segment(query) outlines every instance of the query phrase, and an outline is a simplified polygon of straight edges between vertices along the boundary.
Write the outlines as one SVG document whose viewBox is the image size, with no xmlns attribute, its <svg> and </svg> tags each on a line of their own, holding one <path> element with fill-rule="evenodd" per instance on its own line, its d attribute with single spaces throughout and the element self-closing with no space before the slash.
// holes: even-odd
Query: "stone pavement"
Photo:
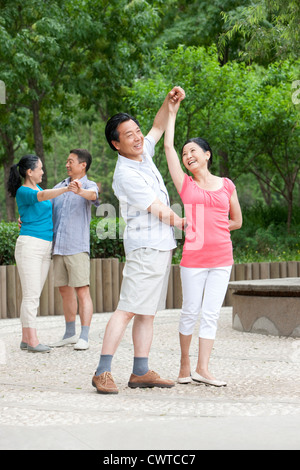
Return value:
<svg viewBox="0 0 300 470">
<path fill-rule="evenodd" d="M 94 314 L 90 337 L 90 349 L 83 352 L 74 351 L 72 346 L 52 350 L 51 354 L 41 355 L 30 354 L 19 349 L 21 336 L 19 319 L 0 320 L 0 450 L 9 450 L 48 450 L 158 450 L 279 449 L 300 449 L 300 340 L 244 333 L 233 330 L 231 324 L 231 308 L 222 308 L 218 333 L 211 361 L 211 370 L 215 376 L 227 380 L 227 388 L 217 388 L 194 384 L 178 385 L 171 389 L 128 389 L 127 384 L 132 368 L 132 352 L 131 327 L 129 327 L 113 361 L 113 374 L 120 391 L 118 396 L 99 396 L 90 383 L 98 362 L 103 333 L 110 314 Z M 176 380 L 179 366 L 178 322 L 180 312 L 176 310 L 167 310 L 158 313 L 155 323 L 154 339 L 150 357 L 150 367 L 163 376 Z M 38 317 L 39 340 L 46 344 L 60 339 L 64 330 L 64 317 Z M 196 330 L 191 350 L 192 365 L 196 365 L 198 340 Z M 81 331 L 78 319 L 77 332 Z"/>
</svg>

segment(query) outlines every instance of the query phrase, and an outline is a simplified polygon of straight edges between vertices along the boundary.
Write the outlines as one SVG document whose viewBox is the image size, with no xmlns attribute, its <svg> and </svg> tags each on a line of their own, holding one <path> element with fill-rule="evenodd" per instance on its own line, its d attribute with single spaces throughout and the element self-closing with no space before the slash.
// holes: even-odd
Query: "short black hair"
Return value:
<svg viewBox="0 0 300 470">
<path fill-rule="evenodd" d="M 134 121 L 140 128 L 140 125 L 137 119 L 126 113 L 118 113 L 109 119 L 106 125 L 105 131 L 105 135 L 108 143 L 112 149 L 112 150 L 117 151 L 117 150 L 112 143 L 112 141 L 116 141 L 119 142 L 119 137 L 118 126 L 124 122 L 131 120 Z"/>
<path fill-rule="evenodd" d="M 85 162 L 86 164 L 86 172 L 88 172 L 92 162 L 92 157 L 88 150 L 84 149 L 72 149 L 74 150 L 70 150 L 70 154 L 76 154 L 78 158 L 78 161 L 81 163 Z"/>
</svg>

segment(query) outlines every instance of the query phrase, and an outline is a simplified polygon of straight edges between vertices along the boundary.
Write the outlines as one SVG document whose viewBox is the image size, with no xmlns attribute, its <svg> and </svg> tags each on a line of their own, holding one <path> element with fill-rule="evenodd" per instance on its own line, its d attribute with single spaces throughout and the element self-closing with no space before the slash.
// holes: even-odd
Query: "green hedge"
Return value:
<svg viewBox="0 0 300 470">
<path fill-rule="evenodd" d="M 123 223 L 120 224 L 118 219 L 112 221 L 111 219 L 109 225 L 107 219 L 101 219 L 94 217 L 91 222 L 90 238 L 91 244 L 91 258 L 118 258 L 121 260 L 125 259 L 125 256 L 122 239 L 119 239 L 119 234 L 123 232 L 124 228 Z M 18 223 L 10 223 L 0 222 L 0 265 L 8 265 L 15 264 L 14 252 L 16 241 L 19 235 Z M 110 237 L 115 237 L 115 239 L 111 239 Z"/>
<path fill-rule="evenodd" d="M 19 235 L 19 229 L 17 223 L 7 223 L 1 222 L 0 225 L 0 265 L 6 265 L 15 264 L 14 252 L 16 241 Z"/>
<path fill-rule="evenodd" d="M 261 262 L 300 261 L 300 208 L 295 206 L 293 212 L 292 224 L 289 232 L 287 229 L 287 211 L 286 207 L 280 204 L 268 207 L 261 204 L 257 204 L 243 211 L 243 225 L 242 229 L 235 231 L 231 234 L 234 250 L 234 258 L 236 263 Z"/>
<path fill-rule="evenodd" d="M 290 261 L 300 261 L 300 208 L 295 208 L 291 228 L 288 234 L 286 224 L 286 209 L 281 206 L 266 207 L 261 205 L 256 205 L 243 211 L 243 228 L 231 233 L 234 249 L 234 258 L 236 263 Z M 91 258 L 119 258 L 122 262 L 125 258 L 122 235 L 124 230 L 124 220 L 93 217 L 91 223 L 90 237 L 91 243 Z M 14 251 L 16 240 L 19 234 L 18 224 L 1 222 L 0 227 L 0 265 L 15 264 Z M 174 253 L 173 262 L 177 265 L 180 261 L 184 239 L 177 240 L 178 246 Z"/>
</svg>

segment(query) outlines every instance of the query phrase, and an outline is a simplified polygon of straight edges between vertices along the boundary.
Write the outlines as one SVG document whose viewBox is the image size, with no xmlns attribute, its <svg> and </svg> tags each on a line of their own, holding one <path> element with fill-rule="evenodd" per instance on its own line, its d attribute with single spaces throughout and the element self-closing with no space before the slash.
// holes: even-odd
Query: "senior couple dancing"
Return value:
<svg viewBox="0 0 300 470">
<path fill-rule="evenodd" d="M 110 147 L 119 154 L 113 179 L 113 190 L 120 203 L 121 213 L 126 223 L 124 242 L 126 258 L 118 307 L 111 317 L 105 330 L 99 364 L 92 379 L 92 384 L 100 394 L 118 394 L 118 389 L 111 372 L 113 358 L 129 323 L 133 319 L 132 333 L 134 349 L 133 369 L 128 384 L 130 388 L 161 387 L 172 388 L 175 384 L 172 380 L 161 378 L 158 373 L 149 369 L 148 360 L 153 337 L 153 321 L 158 310 L 164 310 L 173 250 L 176 246 L 174 235 L 174 227 L 187 231 L 181 263 L 183 301 L 179 329 L 181 360 L 178 383 L 185 384 L 195 381 L 219 387 L 227 384 L 209 372 L 209 361 L 216 335 L 218 318 L 228 286 L 233 260 L 230 232 L 241 227 L 242 216 L 235 186 L 229 179 L 215 176 L 210 172 L 213 154 L 208 142 L 200 138 L 191 139 L 184 144 L 182 150 L 182 166 L 174 147 L 174 133 L 176 117 L 186 92 L 180 87 L 174 87 L 168 94 L 156 116 L 151 131 L 144 137 L 137 120 L 128 114 L 118 113 L 107 122 L 105 133 Z M 39 297 L 48 272 L 52 249 L 55 277 L 63 299 L 66 327 L 64 338 L 53 346 L 62 346 L 76 343 L 75 324 L 78 297 L 82 331 L 75 349 L 87 349 L 92 310 L 89 289 L 89 229 L 91 204 L 96 202 L 99 193 L 96 184 L 87 179 L 86 174 L 91 163 L 91 155 L 77 149 L 71 151 L 67 164 L 69 178 L 51 190 L 42 190 L 39 186 L 43 173 L 41 160 L 35 156 L 23 157 L 18 164 L 12 167 L 8 187 L 12 195 L 16 197 L 21 218 L 25 223 L 16 247 L 16 259 L 22 284 L 23 298 L 21 309 L 22 335 L 21 348 L 33 352 L 48 352 L 51 348 L 39 344 L 35 327 Z M 153 161 L 156 145 L 163 135 L 168 166 L 175 186 L 184 204 L 186 217 L 182 218 L 171 210 L 168 192 L 160 173 Z M 202 311 L 199 335 L 199 353 L 196 368 L 192 374 L 189 353 L 192 336 L 200 311 Z M 36 255 L 36 280 L 32 281 L 33 272 L 32 267 L 33 251 Z M 66 223 L 77 218 L 76 230 L 68 234 L 74 223 Z M 82 279 L 76 279 L 77 273 L 82 273 Z M 190 171 L 191 177 L 182 169 Z"/>
<path fill-rule="evenodd" d="M 174 133 L 176 117 L 180 104 L 185 98 L 185 91 L 180 87 L 173 87 L 156 116 L 151 131 L 144 137 L 137 119 L 127 114 L 121 113 L 114 116 L 108 121 L 106 128 L 106 138 L 112 149 L 119 153 L 113 180 L 113 190 L 120 203 L 121 213 L 126 223 L 124 242 L 126 257 L 119 303 L 117 309 L 110 318 L 105 331 L 99 365 L 91 382 L 99 394 L 118 394 L 118 389 L 111 372 L 112 361 L 129 322 L 133 319 L 132 333 L 134 349 L 133 369 L 128 384 L 129 388 L 159 387 L 172 388 L 175 384 L 172 380 L 161 378 L 158 373 L 149 369 L 148 361 L 153 335 L 153 324 L 156 312 L 165 308 L 169 274 L 173 250 L 176 246 L 173 228 L 186 229 L 186 237 L 181 264 L 181 274 L 183 294 L 183 303 L 179 328 L 181 359 L 178 383 L 185 384 L 195 381 L 219 387 L 226 386 L 226 382 L 216 378 L 209 372 L 209 361 L 217 330 L 217 322 L 227 289 L 233 262 L 232 246 L 230 232 L 241 227 L 242 216 L 235 185 L 228 179 L 215 176 L 209 171 L 213 155 L 209 144 L 201 138 L 191 139 L 182 146 L 182 164 L 193 176 L 189 176 L 183 169 L 174 147 Z M 164 133 L 165 151 L 171 176 L 185 208 L 186 218 L 181 218 L 170 209 L 169 196 L 161 175 L 153 161 L 155 146 Z M 202 309 L 199 337 L 199 355 L 195 371 L 191 373 L 189 351 L 195 324 Z"/>
</svg>

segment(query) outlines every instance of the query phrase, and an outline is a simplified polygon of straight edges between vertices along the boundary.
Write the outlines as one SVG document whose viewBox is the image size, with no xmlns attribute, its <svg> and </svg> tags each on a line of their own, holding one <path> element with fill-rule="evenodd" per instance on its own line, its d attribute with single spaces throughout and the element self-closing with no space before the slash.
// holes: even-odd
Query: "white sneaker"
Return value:
<svg viewBox="0 0 300 470">
<path fill-rule="evenodd" d="M 64 339 L 61 340 L 57 342 L 50 345 L 50 347 L 54 348 L 57 347 L 61 347 L 72 344 L 76 344 L 77 340 L 78 342 L 77 336 L 72 336 L 72 337 Z"/>
<path fill-rule="evenodd" d="M 75 343 L 74 350 L 85 350 L 89 349 L 89 342 L 84 340 L 81 337 L 76 344 Z"/>
</svg>

